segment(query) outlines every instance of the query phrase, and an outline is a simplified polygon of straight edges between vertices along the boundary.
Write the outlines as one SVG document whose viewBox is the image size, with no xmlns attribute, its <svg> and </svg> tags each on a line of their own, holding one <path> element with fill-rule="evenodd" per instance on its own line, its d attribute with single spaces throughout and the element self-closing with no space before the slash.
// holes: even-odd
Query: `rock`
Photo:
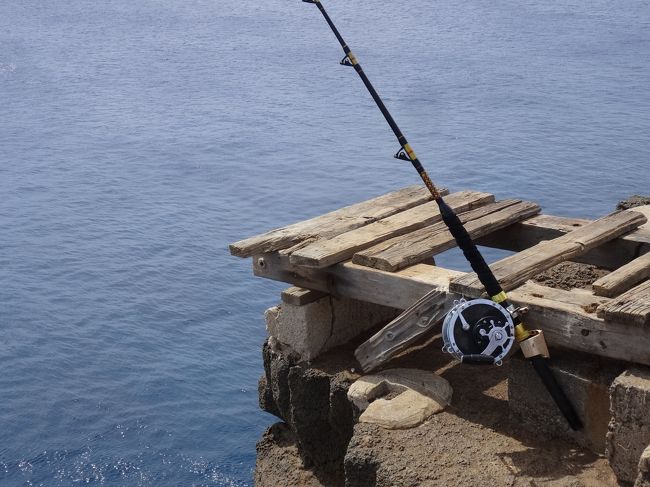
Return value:
<svg viewBox="0 0 650 487">
<path fill-rule="evenodd" d="M 318 361 L 310 363 L 298 362 L 298 357 L 293 353 L 271 345 L 269 340 L 264 346 L 263 351 L 265 374 L 259 385 L 260 406 L 266 411 L 276 415 L 284 421 L 291 434 L 279 435 L 277 427 L 274 435 L 266 434 L 264 444 L 268 446 L 273 438 L 291 438 L 293 452 L 299 455 L 301 462 L 301 468 L 309 468 L 326 485 L 342 485 L 343 461 L 347 444 L 352 434 L 354 416 L 352 405 L 346 398 L 351 376 L 347 371 L 353 363 L 351 353 L 339 358 L 335 353 L 327 357 L 329 366 L 321 367 Z M 273 463 L 275 456 L 269 454 L 268 461 L 258 468 L 264 469 L 268 467 L 277 471 L 269 462 Z M 281 451 L 268 449 L 264 451 Z"/>
<path fill-rule="evenodd" d="M 347 393 L 347 397 L 362 413 L 359 418 L 359 422 L 373 423 L 389 429 L 411 428 L 420 424 L 435 413 L 443 410 L 450 402 L 452 394 L 452 388 L 446 380 L 429 371 L 401 368 L 399 369 L 389 369 L 376 374 L 364 376 L 352 384 Z M 387 400 L 381 396 L 395 396 Z"/>
<path fill-rule="evenodd" d="M 641 456 L 638 467 L 638 475 L 634 487 L 650 487 L 650 444 L 644 451 Z"/>
<path fill-rule="evenodd" d="M 637 471 L 642 454 L 650 443 L 650 367 L 634 366 L 624 372 L 613 382 L 610 393 L 610 407 L 612 417 L 607 435 L 607 457 L 619 481 L 632 483 L 637 479 Z"/>
<path fill-rule="evenodd" d="M 444 409 L 444 407 L 432 399 L 412 390 L 407 390 L 391 400 L 379 399 L 370 404 L 368 408 L 363 412 L 359 418 L 360 422 L 376 424 L 387 429 L 402 429 L 411 428 L 420 425 L 433 414 Z"/>
<path fill-rule="evenodd" d="M 619 210 L 624 210 L 641 206 L 646 205 L 650 205 L 650 197 L 648 196 L 633 195 L 625 200 L 620 201 L 615 208 Z"/>
</svg>

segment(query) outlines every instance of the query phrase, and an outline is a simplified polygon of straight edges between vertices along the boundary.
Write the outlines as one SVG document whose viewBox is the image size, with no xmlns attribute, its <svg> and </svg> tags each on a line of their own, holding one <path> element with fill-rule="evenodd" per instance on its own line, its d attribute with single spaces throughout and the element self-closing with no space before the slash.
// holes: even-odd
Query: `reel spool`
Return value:
<svg viewBox="0 0 650 487">
<path fill-rule="evenodd" d="M 467 301 L 463 299 L 454 302 L 454 306 L 445 317 L 442 328 L 442 334 L 444 345 L 442 350 L 464 363 L 487 364 L 501 365 L 503 359 L 511 349 L 514 342 L 514 324 L 511 314 L 499 304 L 487 299 L 480 298 Z"/>
</svg>

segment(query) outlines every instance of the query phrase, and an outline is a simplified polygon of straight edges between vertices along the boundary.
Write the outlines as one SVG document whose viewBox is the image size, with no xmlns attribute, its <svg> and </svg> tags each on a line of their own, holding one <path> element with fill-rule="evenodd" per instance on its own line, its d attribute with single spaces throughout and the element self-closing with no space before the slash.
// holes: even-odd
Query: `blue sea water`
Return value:
<svg viewBox="0 0 650 487">
<path fill-rule="evenodd" d="M 265 336 L 262 312 L 277 301 L 282 285 L 252 278 L 249 262 L 228 256 L 227 243 L 419 181 L 409 165 L 391 158 L 398 145 L 353 70 L 338 66 L 341 50 L 315 7 L 297 1 L 172 0 L 0 1 L 0 485 L 238 486 L 251 484 L 256 440 L 274 418 L 258 410 L 256 384 L 262 370 L 260 349 Z M 620 2 L 580 0 L 353 2 L 330 0 L 325 5 L 435 181 L 452 189 L 481 189 L 503 197 L 524 197 L 541 203 L 547 213 L 594 218 L 612 210 L 617 201 L 633 193 L 650 193 L 650 2 L 642 0 Z M 461 257 L 451 254 L 448 263 L 463 268 Z"/>
</svg>

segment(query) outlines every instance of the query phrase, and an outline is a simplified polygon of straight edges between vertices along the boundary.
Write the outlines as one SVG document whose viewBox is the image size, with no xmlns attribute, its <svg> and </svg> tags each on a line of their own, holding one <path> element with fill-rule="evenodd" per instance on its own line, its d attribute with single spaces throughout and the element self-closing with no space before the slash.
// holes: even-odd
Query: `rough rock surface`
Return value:
<svg viewBox="0 0 650 487">
<path fill-rule="evenodd" d="M 388 369 L 378 373 L 363 376 L 354 382 L 348 390 L 347 397 L 362 412 L 357 421 L 376 424 L 389 429 L 398 429 L 409 428 L 419 425 L 431 415 L 444 409 L 449 404 L 453 390 L 446 380 L 428 371 L 409 368 Z"/>
<path fill-rule="evenodd" d="M 285 421 L 284 428 L 289 430 L 291 434 L 278 435 L 279 427 L 267 432 L 258 446 L 258 466 L 264 457 L 272 458 L 274 449 L 269 446 L 276 435 L 285 443 L 293 443 L 294 452 L 298 453 L 304 466 L 311 469 L 316 477 L 326 485 L 338 485 L 342 482 L 343 460 L 347 444 L 352 434 L 354 413 L 352 404 L 347 400 L 347 391 L 351 381 L 359 377 L 349 372 L 352 352 L 348 350 L 331 353 L 310 363 L 297 363 L 295 355 L 287 353 L 267 342 L 263 348 L 265 374 L 260 380 L 259 387 L 260 407 Z M 270 483 L 260 479 L 257 485 L 279 485 L 276 478 Z M 264 465 L 257 468 L 265 469 Z"/>
<path fill-rule="evenodd" d="M 633 195 L 625 200 L 620 201 L 617 205 L 616 209 L 623 210 L 645 205 L 650 205 L 650 196 Z"/>
<path fill-rule="evenodd" d="M 637 468 L 641 456 L 645 449 L 650 443 L 650 367 L 632 367 L 614 381 L 611 388 L 611 413 L 612 417 L 607 435 L 607 455 L 613 469 L 620 480 L 626 482 L 634 482 L 637 476 Z"/>
<path fill-rule="evenodd" d="M 300 447 L 298 434 L 292 444 L 284 435 L 283 442 L 274 443 L 268 433 L 258 445 L 258 471 L 263 472 L 264 480 L 258 480 L 257 486 L 286 485 L 305 485 L 342 486 L 438 486 L 461 485 L 614 486 L 616 479 L 606 460 L 569 442 L 549 439 L 524 429 L 509 415 L 506 382 L 508 363 L 501 367 L 461 366 L 449 363 L 449 356 L 442 353 L 440 339 L 436 338 L 416 351 L 393 360 L 392 366 L 424 369 L 437 373 L 449 381 L 454 390 L 451 406 L 417 427 L 405 430 L 388 430 L 372 424 L 359 423 L 349 430 L 349 442 L 343 446 L 344 470 L 338 477 L 332 473 L 325 475 L 314 465 L 315 476 L 300 483 L 306 474 L 300 466 L 289 478 L 285 465 L 295 463 Z M 325 357 L 317 366 L 319 373 L 327 370 L 331 377 L 349 377 L 339 383 L 344 387 L 350 384 L 350 368 L 354 366 L 351 349 L 338 355 Z M 329 413 L 333 424 L 340 416 Z M 286 478 L 299 479 L 293 483 Z"/>
<path fill-rule="evenodd" d="M 650 444 L 642 454 L 640 459 L 638 468 L 639 472 L 634 487 L 650 487 Z"/>
</svg>

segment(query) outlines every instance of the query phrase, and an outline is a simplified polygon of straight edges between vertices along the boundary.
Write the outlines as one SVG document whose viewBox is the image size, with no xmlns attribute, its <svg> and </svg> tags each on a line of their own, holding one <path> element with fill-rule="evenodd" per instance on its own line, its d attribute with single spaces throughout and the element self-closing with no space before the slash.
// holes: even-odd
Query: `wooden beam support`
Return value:
<svg viewBox="0 0 650 487">
<path fill-rule="evenodd" d="M 290 287 L 281 292 L 281 300 L 285 303 L 297 306 L 301 306 L 308 304 L 326 296 L 327 293 L 295 286 Z"/>
<path fill-rule="evenodd" d="M 650 329 L 616 321 L 605 321 L 596 315 L 596 309 L 610 300 L 579 290 L 566 291 L 550 288 L 530 282 L 508 294 L 510 299 L 518 305 L 528 307 L 530 311 L 524 316 L 524 320 L 529 326 L 543 329 L 549 345 L 573 349 L 606 357 L 650 365 Z M 458 272 L 424 264 L 419 264 L 394 273 L 381 271 L 346 262 L 324 269 L 310 269 L 290 265 L 288 257 L 275 253 L 256 257 L 254 261 L 254 273 L 259 276 L 366 301 L 404 310 L 433 289 L 446 293 L 451 279 L 458 276 Z M 449 293 L 449 299 L 457 298 L 455 294 Z"/>
<path fill-rule="evenodd" d="M 425 264 L 419 264 L 395 273 L 376 270 L 354 264 L 350 262 L 340 263 L 325 269 L 317 269 L 295 266 L 290 263 L 289 256 L 277 253 L 255 256 L 253 260 L 253 272 L 257 276 L 289 283 L 298 286 L 321 291 L 338 296 L 342 296 L 401 309 L 406 309 L 432 289 L 448 290 L 451 279 L 458 277 L 463 273 Z"/>
</svg>

